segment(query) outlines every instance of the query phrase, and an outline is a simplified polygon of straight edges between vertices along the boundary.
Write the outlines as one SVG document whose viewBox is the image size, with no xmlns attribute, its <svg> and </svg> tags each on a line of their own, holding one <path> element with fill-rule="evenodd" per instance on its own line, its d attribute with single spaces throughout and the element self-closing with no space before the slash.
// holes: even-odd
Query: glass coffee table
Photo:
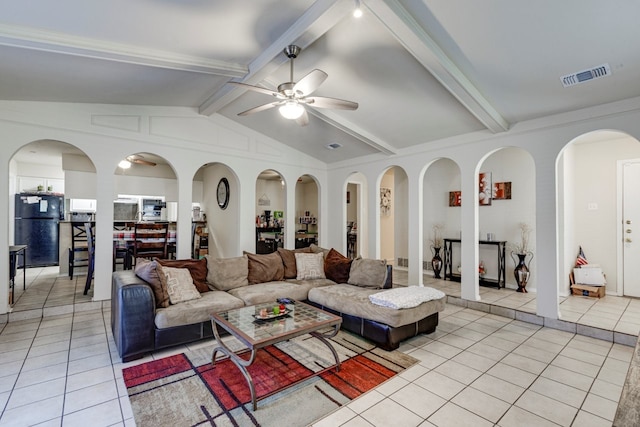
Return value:
<svg viewBox="0 0 640 427">
<path fill-rule="evenodd" d="M 305 334 L 309 334 L 324 343 L 330 350 L 334 357 L 336 371 L 340 370 L 340 361 L 337 353 L 328 338 L 335 336 L 339 330 L 342 321 L 341 317 L 321 310 L 296 300 L 295 304 L 286 305 L 287 311 L 276 316 L 270 314 L 268 318 L 262 320 L 260 313 L 264 309 L 271 313 L 271 309 L 279 304 L 274 302 L 239 308 L 211 315 L 212 327 L 218 346 L 214 348 L 212 356 L 212 364 L 215 368 L 216 354 L 220 352 L 228 357 L 239 369 L 247 381 L 250 389 L 253 411 L 257 409 L 256 395 L 253 381 L 251 376 L 246 368 L 254 362 L 257 350 L 261 348 Z M 243 358 L 228 347 L 220 338 L 217 326 L 222 327 L 249 349 L 249 358 Z M 319 332 L 330 327 L 334 328 L 327 332 Z"/>
</svg>

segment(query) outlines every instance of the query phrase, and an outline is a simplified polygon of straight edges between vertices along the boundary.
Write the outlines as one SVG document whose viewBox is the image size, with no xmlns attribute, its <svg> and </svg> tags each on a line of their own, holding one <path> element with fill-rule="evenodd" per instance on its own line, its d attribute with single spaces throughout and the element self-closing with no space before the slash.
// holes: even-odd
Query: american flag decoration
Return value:
<svg viewBox="0 0 640 427">
<path fill-rule="evenodd" d="M 578 253 L 575 266 L 578 267 L 583 266 L 581 265 L 586 265 L 589 263 L 588 262 L 581 246 L 579 248 L 579 253 Z"/>
</svg>

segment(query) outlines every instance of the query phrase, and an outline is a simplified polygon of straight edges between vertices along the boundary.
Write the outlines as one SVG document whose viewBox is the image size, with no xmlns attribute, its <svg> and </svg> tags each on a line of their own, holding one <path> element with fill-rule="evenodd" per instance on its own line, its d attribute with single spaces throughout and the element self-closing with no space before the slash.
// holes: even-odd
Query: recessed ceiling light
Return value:
<svg viewBox="0 0 640 427">
<path fill-rule="evenodd" d="M 326 144 L 326 148 L 330 150 L 334 150 L 342 147 L 342 145 L 338 143 L 331 143 L 327 145 Z"/>
</svg>

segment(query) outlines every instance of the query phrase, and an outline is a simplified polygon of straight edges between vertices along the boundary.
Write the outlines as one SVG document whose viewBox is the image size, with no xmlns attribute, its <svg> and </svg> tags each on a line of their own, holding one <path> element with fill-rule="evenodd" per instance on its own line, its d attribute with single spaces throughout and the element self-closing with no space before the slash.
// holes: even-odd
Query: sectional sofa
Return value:
<svg viewBox="0 0 640 427">
<path fill-rule="evenodd" d="M 210 313 L 274 301 L 284 297 L 307 302 L 342 316 L 342 328 L 359 334 L 388 350 L 396 348 L 402 340 L 415 335 L 434 331 L 438 323 L 438 312 L 444 309 L 444 297 L 429 301 L 412 308 L 399 310 L 372 304 L 368 297 L 392 286 L 392 269 L 384 261 L 365 259 L 349 260 L 333 249 L 327 250 L 314 245 L 310 248 L 292 250 L 280 249 L 272 254 L 260 255 L 245 253 L 242 257 L 217 259 L 208 256 L 199 260 L 137 260 L 135 270 L 115 271 L 112 278 L 111 326 L 120 357 L 125 362 L 139 358 L 154 350 L 195 341 L 213 336 Z"/>
</svg>

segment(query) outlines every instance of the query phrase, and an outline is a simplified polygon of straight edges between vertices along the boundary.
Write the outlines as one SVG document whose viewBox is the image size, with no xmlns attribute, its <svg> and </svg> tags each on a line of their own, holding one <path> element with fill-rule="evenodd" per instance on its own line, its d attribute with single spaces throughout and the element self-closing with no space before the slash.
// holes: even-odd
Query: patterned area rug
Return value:
<svg viewBox="0 0 640 427">
<path fill-rule="evenodd" d="M 137 426 L 263 426 L 296 427 L 310 424 L 416 363 L 416 359 L 397 351 L 388 352 L 376 347 L 369 342 L 348 332 L 341 331 L 331 340 L 342 361 L 340 372 L 331 367 L 335 362 L 329 350 L 318 340 L 308 335 L 261 349 L 249 369 L 253 378 L 258 398 L 258 410 L 252 411 L 249 388 L 244 377 L 233 363 L 227 359 L 219 359 L 213 369 L 210 360 L 215 341 L 195 350 L 127 368 L 123 373 Z M 231 348 L 242 349 L 241 345 L 231 337 L 226 337 L 225 341 Z"/>
</svg>

